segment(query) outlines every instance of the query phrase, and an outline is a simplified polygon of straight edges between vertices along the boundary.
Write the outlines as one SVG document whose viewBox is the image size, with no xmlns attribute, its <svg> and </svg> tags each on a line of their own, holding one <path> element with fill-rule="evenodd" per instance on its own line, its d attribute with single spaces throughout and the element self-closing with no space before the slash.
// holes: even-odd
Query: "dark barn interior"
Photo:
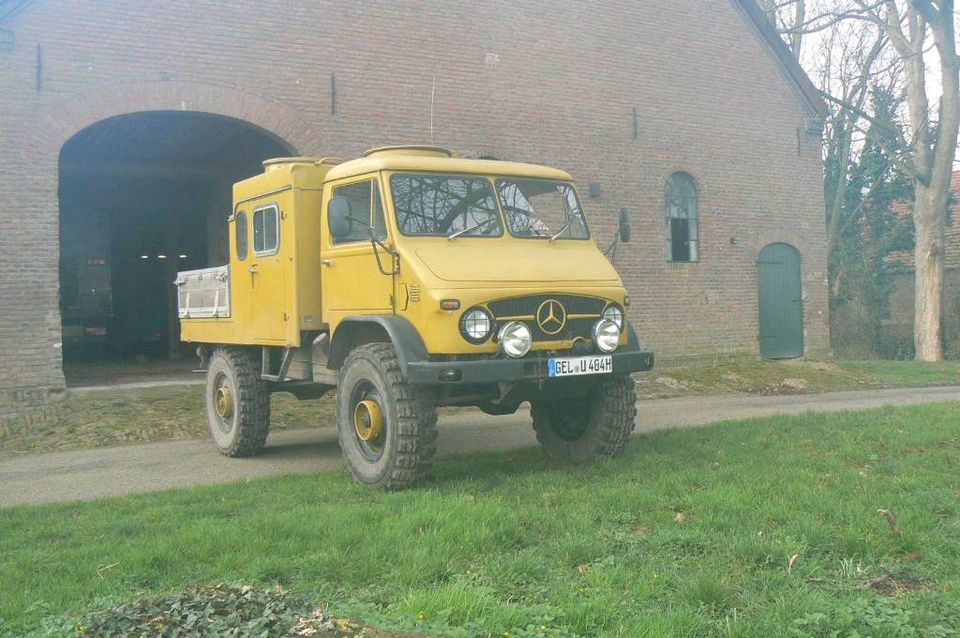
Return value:
<svg viewBox="0 0 960 638">
<path fill-rule="evenodd" d="M 240 120 L 202 113 L 157 111 L 123 115 L 98 122 L 79 132 L 65 144 L 60 155 L 59 192 L 60 214 L 60 290 L 65 364 L 177 358 L 190 351 L 180 344 L 174 281 L 176 271 L 220 265 L 227 260 L 226 219 L 231 212 L 232 183 L 260 172 L 263 159 L 291 154 L 293 149 L 273 135 Z"/>
</svg>

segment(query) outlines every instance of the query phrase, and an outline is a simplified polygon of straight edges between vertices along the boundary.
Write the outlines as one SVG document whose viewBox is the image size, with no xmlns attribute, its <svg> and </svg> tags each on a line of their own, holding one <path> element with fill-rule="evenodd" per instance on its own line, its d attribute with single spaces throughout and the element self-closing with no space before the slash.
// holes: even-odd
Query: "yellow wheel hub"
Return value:
<svg viewBox="0 0 960 638">
<path fill-rule="evenodd" d="M 215 406 L 217 414 L 221 419 L 227 419 L 231 417 L 233 413 L 233 399 L 232 394 L 229 388 L 225 386 L 221 386 L 216 390 L 215 399 Z"/>
<path fill-rule="evenodd" d="M 357 403 L 354 412 L 354 425 L 357 435 L 362 441 L 369 442 L 375 440 L 380 437 L 383 429 L 383 417 L 381 409 L 377 402 L 371 399 L 366 399 Z"/>
</svg>

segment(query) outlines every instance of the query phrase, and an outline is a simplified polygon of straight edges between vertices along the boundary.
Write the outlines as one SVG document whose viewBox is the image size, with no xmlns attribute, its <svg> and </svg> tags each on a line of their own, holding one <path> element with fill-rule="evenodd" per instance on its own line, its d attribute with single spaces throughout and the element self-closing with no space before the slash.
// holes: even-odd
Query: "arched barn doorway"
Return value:
<svg viewBox="0 0 960 638">
<path fill-rule="evenodd" d="M 263 159 L 293 154 L 291 146 L 267 131 L 240 120 L 199 112 L 151 111 L 121 115 L 97 122 L 72 136 L 61 149 L 59 168 L 61 306 L 65 370 L 70 383 L 70 364 L 79 362 L 160 360 L 179 357 L 185 350 L 180 345 L 173 280 L 175 271 L 219 265 L 226 261 L 226 217 L 231 211 L 232 183 L 260 172 Z"/>
<path fill-rule="evenodd" d="M 783 243 L 775 243 L 767 246 L 761 251 L 758 261 L 759 295 L 759 326 L 761 355 L 768 359 L 785 359 L 802 357 L 804 353 L 801 274 L 800 252 L 794 247 Z"/>
</svg>

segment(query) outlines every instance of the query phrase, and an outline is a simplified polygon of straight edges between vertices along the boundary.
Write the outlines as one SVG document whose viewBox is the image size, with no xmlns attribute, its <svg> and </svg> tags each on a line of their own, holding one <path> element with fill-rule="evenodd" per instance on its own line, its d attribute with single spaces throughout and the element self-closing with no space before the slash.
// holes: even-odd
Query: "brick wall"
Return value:
<svg viewBox="0 0 960 638">
<path fill-rule="evenodd" d="M 603 194 L 584 201 L 601 245 L 613 236 L 618 209 L 625 206 L 633 216 L 634 242 L 619 247 L 616 262 L 635 300 L 630 312 L 644 341 L 664 357 L 757 355 L 757 253 L 768 243 L 782 240 L 799 248 L 803 262 L 807 354 L 823 357 L 828 349 L 827 294 L 819 135 L 805 133 L 811 111 L 735 0 L 698 3 L 567 0 L 550 3 L 472 2 L 449 0 L 292 3 L 287 1 L 142 0 L 39 0 L 3 25 L 14 33 L 14 47 L 0 53 L 0 188 L 5 205 L 0 217 L 0 290 L 7 302 L 0 318 L 0 389 L 62 387 L 57 300 L 57 157 L 64 142 L 87 125 L 117 114 L 160 109 L 210 112 L 245 120 L 281 137 L 302 153 L 352 157 L 372 145 L 431 142 L 470 153 L 556 165 L 572 172 L 581 184 L 600 182 Z M 693 264 L 669 264 L 664 219 L 664 184 L 676 169 L 690 172 L 700 186 L 701 262 Z M 335 113 L 331 103 L 331 75 L 337 76 Z M 42 61 L 38 89 L 38 44 Z"/>
<path fill-rule="evenodd" d="M 895 273 L 894 278 L 894 288 L 889 298 L 889 319 L 886 323 L 885 334 L 887 340 L 897 349 L 894 353 L 911 359 L 913 355 L 914 303 L 915 293 L 915 273 L 911 270 Z M 960 358 L 960 268 L 947 266 L 944 277 L 943 321 L 942 325 L 945 354 L 950 359 Z"/>
</svg>

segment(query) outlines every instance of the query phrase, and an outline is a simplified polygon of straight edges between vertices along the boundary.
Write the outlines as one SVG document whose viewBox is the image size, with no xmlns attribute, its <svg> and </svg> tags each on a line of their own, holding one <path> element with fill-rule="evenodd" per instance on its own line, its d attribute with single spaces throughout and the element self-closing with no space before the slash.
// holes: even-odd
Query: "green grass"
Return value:
<svg viewBox="0 0 960 638">
<path fill-rule="evenodd" d="M 844 362 L 844 367 L 872 377 L 878 381 L 893 386 L 947 385 L 960 383 L 960 364 L 954 361 L 933 363 L 923 363 L 911 361 L 871 360 L 869 361 Z"/>
<path fill-rule="evenodd" d="M 960 404 L 753 420 L 697 429 L 665 431 L 633 439 L 624 458 L 580 468 L 555 467 L 534 450 L 440 461 L 427 486 L 398 494 L 371 493 L 352 484 L 343 473 L 289 477 L 99 501 L 0 510 L 0 615 L 13 636 L 41 627 L 48 617 L 80 615 L 85 609 L 179 589 L 193 582 L 236 582 L 290 588 L 339 613 L 390 628 L 423 628 L 440 635 L 458 635 L 715 636 L 833 635 L 944 636 L 960 632 Z M 879 510 L 892 511 L 901 532 L 896 535 Z"/>
</svg>

